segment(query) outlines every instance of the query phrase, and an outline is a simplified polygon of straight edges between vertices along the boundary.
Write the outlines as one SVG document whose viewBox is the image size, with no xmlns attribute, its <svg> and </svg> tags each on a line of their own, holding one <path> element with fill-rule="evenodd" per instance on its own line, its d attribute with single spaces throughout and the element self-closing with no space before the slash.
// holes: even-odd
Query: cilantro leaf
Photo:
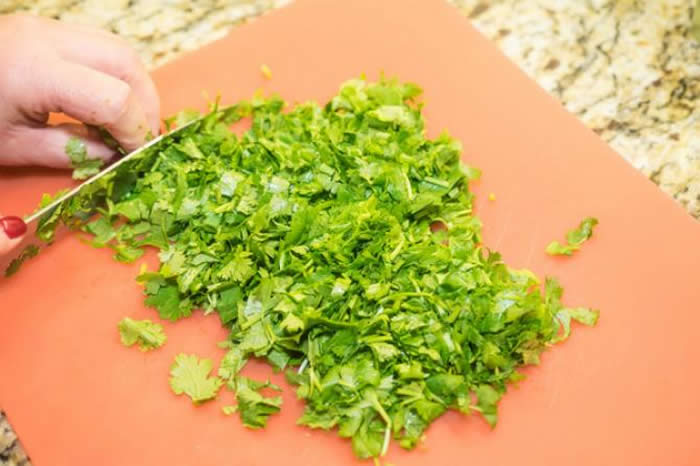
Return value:
<svg viewBox="0 0 700 466">
<path fill-rule="evenodd" d="M 592 236 L 594 227 L 598 224 L 598 220 L 595 218 L 589 217 L 584 219 L 576 229 L 572 230 L 567 233 L 567 244 L 561 244 L 557 241 L 553 241 L 546 247 L 546 252 L 551 255 L 572 255 L 575 251 L 579 250 L 582 244 Z"/>
<path fill-rule="evenodd" d="M 486 384 L 476 387 L 476 394 L 478 401 L 477 407 L 482 415 L 492 428 L 497 424 L 497 413 L 498 403 L 501 397 L 501 394 L 491 386 Z"/>
<path fill-rule="evenodd" d="M 5 272 L 5 277 L 9 277 L 13 275 L 18 272 L 23 264 L 28 260 L 35 257 L 39 254 L 40 250 L 37 246 L 29 244 L 22 251 L 17 258 L 13 259 L 6 269 Z"/>
<path fill-rule="evenodd" d="M 254 273 L 253 264 L 250 258 L 251 257 L 251 253 L 239 248 L 230 258 L 217 274 L 219 278 L 226 280 L 230 280 L 238 282 L 242 282 L 246 280 Z"/>
<path fill-rule="evenodd" d="M 65 147 L 65 152 L 70 159 L 73 170 L 73 178 L 77 180 L 83 180 L 98 173 L 104 164 L 103 159 L 92 159 L 88 157 L 86 145 L 83 141 L 72 136 L 68 141 Z"/>
<path fill-rule="evenodd" d="M 229 416 L 237 412 L 238 410 L 238 406 L 234 405 L 228 405 L 222 407 L 222 411 L 224 415 Z"/>
<path fill-rule="evenodd" d="M 186 109 L 179 112 L 175 115 L 164 120 L 165 125 L 167 130 L 175 129 L 180 127 L 200 117 L 200 112 L 192 109 Z"/>
<path fill-rule="evenodd" d="M 553 341 L 557 342 L 565 340 L 570 336 L 571 328 L 571 319 L 587 326 L 596 326 L 599 316 L 599 312 L 598 310 L 579 307 L 577 308 L 566 308 L 562 309 L 556 313 L 556 317 L 562 325 L 563 333 Z"/>
<path fill-rule="evenodd" d="M 170 372 L 171 377 L 169 382 L 172 390 L 177 395 L 185 394 L 191 398 L 194 404 L 198 404 L 216 398 L 219 390 L 222 384 L 222 380 L 217 377 L 210 377 L 209 375 L 213 367 L 212 361 L 208 359 L 199 359 L 196 355 L 180 354 L 176 356 L 175 361 L 171 367 Z"/>
<path fill-rule="evenodd" d="M 221 361 L 218 370 L 218 376 L 226 381 L 233 381 L 237 375 L 245 365 L 248 360 L 238 346 L 233 346 L 226 354 Z"/>
<path fill-rule="evenodd" d="M 180 300 L 180 296 L 177 286 L 166 285 L 157 287 L 152 293 L 147 286 L 147 292 L 150 296 L 145 301 L 146 305 L 157 309 L 160 317 L 167 320 L 174 321 L 184 317 L 188 317 L 191 313 L 191 308 L 187 301 Z"/>
<path fill-rule="evenodd" d="M 270 416 L 279 412 L 282 404 L 282 399 L 280 396 L 274 397 L 266 397 L 259 393 L 262 388 L 266 388 L 270 385 L 267 383 L 260 383 L 245 377 L 237 377 L 236 382 L 236 396 L 238 404 L 238 411 L 241 420 L 245 426 L 254 429 L 265 427 Z"/>
<path fill-rule="evenodd" d="M 167 338 L 161 325 L 148 320 L 137 321 L 127 317 L 118 324 L 121 341 L 125 346 L 131 346 L 137 343 L 140 350 L 145 352 L 151 350 L 161 347 L 165 342 Z"/>
</svg>

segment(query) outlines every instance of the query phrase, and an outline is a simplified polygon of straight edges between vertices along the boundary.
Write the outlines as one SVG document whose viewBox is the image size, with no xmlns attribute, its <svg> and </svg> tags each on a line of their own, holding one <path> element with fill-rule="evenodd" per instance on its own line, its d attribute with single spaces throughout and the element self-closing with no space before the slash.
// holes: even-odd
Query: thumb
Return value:
<svg viewBox="0 0 700 466">
<path fill-rule="evenodd" d="M 14 216 L 8 216 L 4 217 L 0 217 L 0 257 L 8 253 L 14 248 L 19 245 L 27 231 L 27 226 L 21 218 Z"/>
</svg>

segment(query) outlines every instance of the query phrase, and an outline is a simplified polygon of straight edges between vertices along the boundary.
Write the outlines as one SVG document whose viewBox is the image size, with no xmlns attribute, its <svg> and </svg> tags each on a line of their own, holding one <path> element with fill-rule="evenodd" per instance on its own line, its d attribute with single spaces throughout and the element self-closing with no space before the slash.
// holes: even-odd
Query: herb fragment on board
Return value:
<svg viewBox="0 0 700 466">
<path fill-rule="evenodd" d="M 279 412 L 282 404 L 281 396 L 267 397 L 261 394 L 260 390 L 267 388 L 279 391 L 279 387 L 273 385 L 268 382 L 261 383 L 246 377 L 237 377 L 235 384 L 236 398 L 238 403 L 236 406 L 242 423 L 249 428 L 256 429 L 265 427 L 270 416 Z"/>
<path fill-rule="evenodd" d="M 186 394 L 191 399 L 194 404 L 199 404 L 216 398 L 222 383 L 220 378 L 210 376 L 213 366 L 211 359 L 199 359 L 196 355 L 180 354 L 176 356 L 175 361 L 171 367 L 170 373 L 171 377 L 169 382 L 172 390 L 176 395 Z"/>
<path fill-rule="evenodd" d="M 224 415 L 229 416 L 237 412 L 238 410 L 238 406 L 236 405 L 227 405 L 222 407 L 222 412 Z"/>
<path fill-rule="evenodd" d="M 134 320 L 127 317 L 119 321 L 118 328 L 122 344 L 128 347 L 137 344 L 141 351 L 149 351 L 163 346 L 167 339 L 161 324 L 155 323 L 149 320 Z"/>
<path fill-rule="evenodd" d="M 36 245 L 32 245 L 30 244 L 25 247 L 19 255 L 19 256 L 12 260 L 8 266 L 5 271 L 5 277 L 9 277 L 17 273 L 25 262 L 39 254 L 40 250 Z"/>
<path fill-rule="evenodd" d="M 594 227 L 598 224 L 598 220 L 596 218 L 588 217 L 581 222 L 577 228 L 568 232 L 566 237 L 567 239 L 567 244 L 561 244 L 557 241 L 553 241 L 546 247 L 546 252 L 551 255 L 564 255 L 571 256 L 574 252 L 579 250 L 582 244 L 592 236 Z"/>
</svg>

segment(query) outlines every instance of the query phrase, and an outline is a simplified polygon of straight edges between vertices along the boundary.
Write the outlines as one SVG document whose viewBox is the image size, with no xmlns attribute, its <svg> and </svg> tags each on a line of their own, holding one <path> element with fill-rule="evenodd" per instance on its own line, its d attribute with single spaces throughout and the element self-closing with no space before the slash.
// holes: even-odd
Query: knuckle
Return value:
<svg viewBox="0 0 700 466">
<path fill-rule="evenodd" d="M 131 89 L 129 85 L 121 80 L 115 83 L 109 95 L 104 98 L 104 116 L 103 120 L 105 125 L 112 125 L 117 124 L 120 120 L 128 111 L 131 98 Z"/>
</svg>

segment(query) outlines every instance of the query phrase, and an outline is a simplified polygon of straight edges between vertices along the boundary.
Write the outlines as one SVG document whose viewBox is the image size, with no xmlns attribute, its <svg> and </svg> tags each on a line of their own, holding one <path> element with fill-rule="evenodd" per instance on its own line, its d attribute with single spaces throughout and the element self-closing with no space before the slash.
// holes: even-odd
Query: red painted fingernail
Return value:
<svg viewBox="0 0 700 466">
<path fill-rule="evenodd" d="M 25 234 L 27 230 L 27 226 L 24 221 L 20 218 L 15 216 L 9 216 L 7 217 L 0 218 L 0 229 L 4 231 L 7 236 L 11 239 L 17 238 Z"/>
</svg>

